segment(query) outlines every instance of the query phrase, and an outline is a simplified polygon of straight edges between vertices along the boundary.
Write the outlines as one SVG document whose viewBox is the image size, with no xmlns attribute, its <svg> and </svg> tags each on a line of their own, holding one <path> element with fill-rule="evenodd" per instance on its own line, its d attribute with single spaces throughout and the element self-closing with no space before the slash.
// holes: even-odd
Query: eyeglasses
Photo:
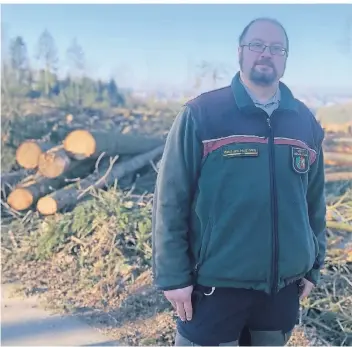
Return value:
<svg viewBox="0 0 352 347">
<path fill-rule="evenodd" d="M 256 52 L 263 53 L 268 46 L 269 49 L 271 54 L 274 55 L 278 55 L 283 56 L 288 53 L 286 49 L 282 47 L 277 45 L 271 46 L 265 45 L 261 43 L 248 43 L 250 44 L 245 44 L 241 45 L 241 47 L 246 46 L 248 46 L 249 50 Z"/>
</svg>

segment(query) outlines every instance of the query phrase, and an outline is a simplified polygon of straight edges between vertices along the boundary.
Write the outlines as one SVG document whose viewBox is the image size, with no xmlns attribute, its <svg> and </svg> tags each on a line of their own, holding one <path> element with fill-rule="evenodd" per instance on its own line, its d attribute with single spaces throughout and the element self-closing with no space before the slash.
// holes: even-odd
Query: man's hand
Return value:
<svg viewBox="0 0 352 347">
<path fill-rule="evenodd" d="M 191 320 L 193 311 L 191 298 L 193 290 L 193 285 L 187 287 L 179 289 L 164 291 L 164 294 L 167 299 L 172 305 L 175 309 L 178 315 L 182 321 Z"/>
<path fill-rule="evenodd" d="M 300 299 L 304 299 L 305 298 L 309 295 L 311 291 L 314 287 L 314 284 L 307 280 L 308 279 L 303 278 L 301 284 L 299 285 L 303 287 L 302 290 L 300 297 Z"/>
</svg>

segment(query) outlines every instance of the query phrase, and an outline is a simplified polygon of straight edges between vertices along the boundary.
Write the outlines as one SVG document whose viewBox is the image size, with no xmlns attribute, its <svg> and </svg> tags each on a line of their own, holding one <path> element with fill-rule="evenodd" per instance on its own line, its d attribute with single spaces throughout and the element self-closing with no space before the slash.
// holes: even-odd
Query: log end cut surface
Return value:
<svg viewBox="0 0 352 347">
<path fill-rule="evenodd" d="M 50 197 L 51 196 L 47 196 L 40 199 L 39 200 L 37 204 L 37 210 L 43 215 L 51 215 L 56 213 L 58 208 L 57 205 L 57 203 L 54 198 Z"/>
<path fill-rule="evenodd" d="M 33 202 L 33 197 L 30 191 L 24 188 L 18 188 L 13 191 L 12 191 L 8 197 L 7 202 L 11 207 L 17 211 L 20 211 L 28 209 L 32 204 Z"/>
<path fill-rule="evenodd" d="M 94 154 L 96 150 L 96 142 L 94 138 L 90 132 L 85 130 L 75 130 L 66 137 L 64 141 L 64 146 L 65 150 L 79 160 L 83 159 L 88 158 Z"/>
<path fill-rule="evenodd" d="M 19 165 L 24 168 L 29 169 L 33 169 L 37 167 L 39 158 L 42 152 L 40 146 L 33 141 L 26 141 L 19 146 L 16 152 L 16 159 Z"/>
<path fill-rule="evenodd" d="M 58 152 L 58 153 L 53 152 L 53 153 L 48 152 L 40 155 L 38 165 L 38 169 L 41 174 L 46 177 L 50 178 L 54 178 L 58 177 L 63 174 L 67 167 L 69 166 L 70 162 L 69 158 L 63 153 Z"/>
</svg>

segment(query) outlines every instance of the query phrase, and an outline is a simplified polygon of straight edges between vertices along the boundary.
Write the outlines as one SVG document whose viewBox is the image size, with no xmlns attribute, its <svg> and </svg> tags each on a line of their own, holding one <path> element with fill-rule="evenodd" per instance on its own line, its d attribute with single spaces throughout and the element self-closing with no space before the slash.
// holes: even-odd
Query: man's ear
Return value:
<svg viewBox="0 0 352 347">
<path fill-rule="evenodd" d="M 240 61 L 243 49 L 241 46 L 238 46 L 238 60 Z"/>
</svg>

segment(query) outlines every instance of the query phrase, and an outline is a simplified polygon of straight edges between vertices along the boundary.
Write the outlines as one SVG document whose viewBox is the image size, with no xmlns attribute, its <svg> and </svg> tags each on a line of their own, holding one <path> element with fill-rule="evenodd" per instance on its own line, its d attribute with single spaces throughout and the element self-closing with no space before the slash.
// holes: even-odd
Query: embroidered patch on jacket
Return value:
<svg viewBox="0 0 352 347">
<path fill-rule="evenodd" d="M 293 168 L 296 172 L 301 173 L 305 173 L 309 171 L 310 166 L 309 157 L 309 153 L 308 149 L 293 147 L 292 150 L 292 162 Z"/>
<path fill-rule="evenodd" d="M 255 157 L 259 155 L 259 151 L 258 148 L 240 148 L 238 149 L 224 149 L 223 152 L 223 156 L 226 157 Z"/>
</svg>

